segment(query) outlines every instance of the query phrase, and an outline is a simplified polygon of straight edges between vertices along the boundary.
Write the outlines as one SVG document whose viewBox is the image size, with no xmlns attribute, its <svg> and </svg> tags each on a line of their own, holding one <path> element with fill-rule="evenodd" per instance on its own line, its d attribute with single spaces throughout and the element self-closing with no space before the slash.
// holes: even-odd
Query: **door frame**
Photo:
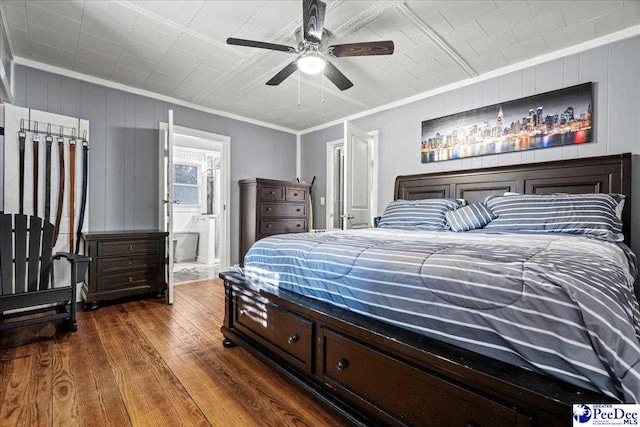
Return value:
<svg viewBox="0 0 640 427">
<path fill-rule="evenodd" d="M 173 128 L 174 135 L 179 134 L 222 143 L 221 160 L 222 169 L 221 174 L 221 203 L 222 207 L 220 215 L 221 219 L 220 224 L 220 266 L 221 271 L 230 268 L 231 238 L 230 204 L 231 182 L 230 178 L 231 174 L 231 170 L 230 148 L 231 138 L 227 136 L 185 127 L 174 125 Z M 168 124 L 165 122 L 160 122 L 160 132 L 168 132 Z"/>
<path fill-rule="evenodd" d="M 344 139 L 340 139 L 328 142 L 326 148 L 326 174 L 327 178 L 326 182 L 325 201 L 326 205 L 325 229 L 330 230 L 336 229 L 333 226 L 333 217 L 335 213 L 333 203 L 335 181 L 334 183 L 335 173 L 334 152 L 337 147 L 344 146 Z"/>
<path fill-rule="evenodd" d="M 333 207 L 333 196 L 335 165 L 333 161 L 333 153 L 335 148 L 344 144 L 344 138 L 327 142 L 326 151 L 326 198 L 325 200 L 326 204 L 325 209 L 326 213 L 325 222 L 325 229 L 330 230 L 334 230 L 333 222 L 329 223 L 330 220 L 335 213 Z M 371 157 L 373 161 L 371 179 L 370 183 L 371 187 L 370 201 L 372 209 L 372 213 L 371 224 L 373 224 L 373 220 L 377 215 L 378 187 L 378 180 L 379 160 L 378 156 L 379 148 L 379 130 L 367 131 L 371 138 Z"/>
</svg>

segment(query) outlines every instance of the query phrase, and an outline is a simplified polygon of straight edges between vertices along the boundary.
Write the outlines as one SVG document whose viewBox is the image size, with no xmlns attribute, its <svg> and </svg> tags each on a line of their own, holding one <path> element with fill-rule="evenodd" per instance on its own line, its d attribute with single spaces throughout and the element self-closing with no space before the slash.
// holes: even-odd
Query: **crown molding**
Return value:
<svg viewBox="0 0 640 427">
<path fill-rule="evenodd" d="M 606 45 L 619 41 L 640 35 L 640 25 L 636 25 L 619 31 L 572 46 L 552 52 L 514 64 L 485 73 L 478 76 L 456 82 L 425 92 L 390 103 L 379 106 L 372 109 L 299 131 L 298 134 L 302 135 L 340 124 L 346 121 L 354 120 L 411 103 L 446 92 L 464 87 L 527 68 Z"/>
<path fill-rule="evenodd" d="M 206 107 L 168 96 L 130 86 L 112 81 L 56 66 L 51 65 L 30 59 L 17 56 L 13 58 L 14 63 L 20 65 L 52 73 L 103 86 L 170 103 L 195 110 L 248 123 L 255 125 L 280 131 L 291 134 L 297 135 L 298 131 L 292 129 L 266 122 L 227 112 Z"/>
</svg>

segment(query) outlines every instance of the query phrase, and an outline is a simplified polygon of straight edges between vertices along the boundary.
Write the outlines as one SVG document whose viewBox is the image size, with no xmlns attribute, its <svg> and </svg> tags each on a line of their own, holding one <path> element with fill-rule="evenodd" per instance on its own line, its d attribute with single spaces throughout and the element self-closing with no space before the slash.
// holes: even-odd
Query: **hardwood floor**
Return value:
<svg viewBox="0 0 640 427">
<path fill-rule="evenodd" d="M 302 390 L 240 348 L 223 349 L 220 329 L 224 312 L 224 295 L 222 282 L 218 279 L 175 286 L 175 305 L 169 306 L 158 300 L 141 300 L 103 307 L 96 312 L 79 312 L 79 328 L 76 333 L 56 334 L 53 325 L 32 326 L 0 334 L 0 426 L 65 426 L 76 425 L 116 426 L 276 426 L 337 426 L 342 423 Z"/>
</svg>

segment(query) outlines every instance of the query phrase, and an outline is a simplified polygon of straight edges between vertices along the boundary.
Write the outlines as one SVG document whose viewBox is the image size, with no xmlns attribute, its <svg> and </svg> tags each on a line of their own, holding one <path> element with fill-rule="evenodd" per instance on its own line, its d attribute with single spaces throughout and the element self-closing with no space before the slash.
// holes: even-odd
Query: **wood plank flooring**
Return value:
<svg viewBox="0 0 640 427">
<path fill-rule="evenodd" d="M 175 305 L 169 306 L 158 300 L 142 300 L 102 307 L 96 312 L 79 312 L 79 330 L 75 333 L 57 333 L 51 324 L 33 326 L 0 333 L 0 426 L 196 426 L 338 426 L 342 423 L 302 390 L 240 348 L 223 349 L 220 329 L 224 312 L 224 293 L 221 281 L 217 279 L 175 286 Z"/>
</svg>

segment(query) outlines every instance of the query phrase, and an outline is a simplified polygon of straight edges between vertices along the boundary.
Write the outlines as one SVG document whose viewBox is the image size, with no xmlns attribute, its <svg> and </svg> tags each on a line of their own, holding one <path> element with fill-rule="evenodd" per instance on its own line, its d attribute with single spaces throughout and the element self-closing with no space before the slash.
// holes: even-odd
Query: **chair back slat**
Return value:
<svg viewBox="0 0 640 427">
<path fill-rule="evenodd" d="M 13 248 L 12 215 L 8 214 L 2 214 L 0 217 L 0 276 L 2 295 L 8 295 L 13 293 Z"/>
<path fill-rule="evenodd" d="M 34 216 L 30 216 L 29 235 L 29 247 L 28 270 L 28 291 L 34 291 L 38 290 L 39 263 L 42 223 L 42 219 Z"/>
<path fill-rule="evenodd" d="M 14 256 L 15 268 L 15 293 L 21 293 L 26 292 L 26 271 L 27 249 L 27 215 L 15 215 L 14 218 L 15 223 L 14 227 L 15 231 L 14 233 L 15 239 L 15 252 Z"/>
<path fill-rule="evenodd" d="M 49 284 L 51 272 L 54 226 L 50 223 L 45 221 L 44 225 L 42 242 L 41 263 L 39 290 L 45 290 L 49 288 Z"/>
</svg>

